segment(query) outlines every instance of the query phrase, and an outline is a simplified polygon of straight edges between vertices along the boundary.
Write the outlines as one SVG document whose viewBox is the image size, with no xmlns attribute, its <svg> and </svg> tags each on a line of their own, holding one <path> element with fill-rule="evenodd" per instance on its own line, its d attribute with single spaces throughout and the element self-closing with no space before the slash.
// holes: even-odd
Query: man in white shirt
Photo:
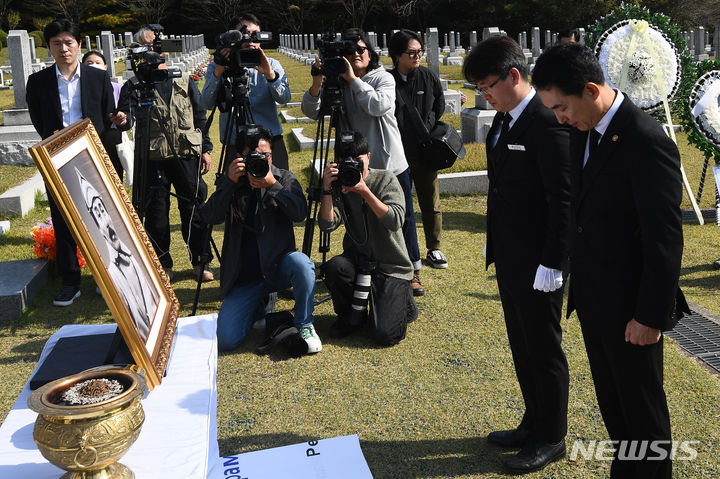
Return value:
<svg viewBox="0 0 720 479">
<path fill-rule="evenodd" d="M 83 65 L 77 60 L 80 49 L 80 36 L 78 26 L 66 19 L 58 19 L 47 26 L 44 31 L 44 36 L 50 52 L 55 60 L 55 65 L 35 73 L 28 78 L 26 89 L 26 97 L 29 113 L 33 124 L 39 135 L 44 139 L 56 132 L 82 118 L 90 118 L 100 138 L 110 124 L 109 116 L 114 110 L 113 90 L 107 72 Z M 65 221 L 48 189 L 48 196 L 56 241 L 56 262 L 59 275 L 62 281 L 62 288 L 52 303 L 57 306 L 69 306 L 80 294 L 79 286 L 81 276 L 76 252 L 77 246 Z"/>
<path fill-rule="evenodd" d="M 558 124 L 550 110 L 544 107 L 528 80 L 528 69 L 521 47 L 508 36 L 490 38 L 475 46 L 464 62 L 464 74 L 498 112 L 487 137 L 488 174 L 490 183 L 488 197 L 486 267 L 494 263 L 512 355 L 526 410 L 519 425 L 514 429 L 493 431 L 488 436 L 488 441 L 507 447 L 523 448 L 504 465 L 512 471 L 522 473 L 540 469 L 565 455 L 565 436 L 567 431 L 568 365 L 561 346 L 562 332 L 560 324 L 563 295 L 563 271 L 566 267 L 570 226 L 570 180 L 569 129 Z"/>
</svg>

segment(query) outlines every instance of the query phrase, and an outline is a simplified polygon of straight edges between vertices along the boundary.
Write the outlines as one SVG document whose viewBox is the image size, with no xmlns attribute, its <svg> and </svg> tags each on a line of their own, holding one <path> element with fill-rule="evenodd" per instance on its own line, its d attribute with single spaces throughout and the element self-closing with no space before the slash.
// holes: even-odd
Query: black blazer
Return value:
<svg viewBox="0 0 720 479">
<path fill-rule="evenodd" d="M 664 132 L 659 124 L 625 97 L 594 153 L 582 169 L 582 164 L 588 132 L 575 131 L 570 139 L 574 166 L 573 184 L 574 240 L 571 256 L 571 276 L 567 315 L 575 308 L 585 330 L 591 334 L 623 334 L 627 322 L 634 319 L 642 324 L 662 330 L 671 329 L 674 325 L 673 314 L 676 298 L 682 298 L 678 285 L 683 245 L 681 210 L 682 191 L 679 153 L 676 145 Z"/>
<path fill-rule="evenodd" d="M 26 90 L 26 99 L 31 120 L 37 132 L 44 139 L 63 128 L 62 116 L 55 64 L 31 75 L 28 79 Z M 114 101 L 113 90 L 107 72 L 80 63 L 80 84 L 82 116 L 91 120 L 100 137 L 110 125 L 109 114 L 114 111 Z"/>
<path fill-rule="evenodd" d="M 533 275 L 539 264 L 556 269 L 565 269 L 568 255 L 571 214 L 570 200 L 571 196 L 570 182 L 571 170 L 569 151 L 569 128 L 558 124 L 553 113 L 544 106 L 536 93 L 504 138 L 492 149 L 487 145 L 489 185 L 488 206 L 486 268 L 495 261 L 497 268 L 509 267 L 515 269 L 522 268 L 525 272 Z M 486 139 L 491 140 L 502 123 L 503 113 L 498 113 Z"/>
</svg>

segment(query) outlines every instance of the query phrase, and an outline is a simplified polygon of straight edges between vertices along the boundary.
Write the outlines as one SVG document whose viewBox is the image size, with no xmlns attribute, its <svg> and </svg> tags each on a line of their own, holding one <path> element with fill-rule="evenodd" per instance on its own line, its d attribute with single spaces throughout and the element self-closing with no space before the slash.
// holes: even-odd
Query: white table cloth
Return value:
<svg viewBox="0 0 720 479">
<path fill-rule="evenodd" d="M 179 318 L 175 344 L 163 383 L 145 396 L 142 402 L 146 418 L 138 439 L 120 461 L 134 471 L 136 478 L 206 478 L 211 467 L 217 464 L 219 454 L 216 417 L 217 403 L 216 374 L 217 368 L 216 319 L 214 315 Z M 27 400 L 31 392 L 27 383 L 0 429 L 0 478 L 37 479 L 56 479 L 62 475 L 63 471 L 49 463 L 39 452 L 32 438 L 33 427 L 37 414 L 27 407 Z M 66 325 L 52 335 L 44 347 L 41 357 L 41 362 L 60 337 L 108 333 L 114 332 L 116 325 Z"/>
</svg>

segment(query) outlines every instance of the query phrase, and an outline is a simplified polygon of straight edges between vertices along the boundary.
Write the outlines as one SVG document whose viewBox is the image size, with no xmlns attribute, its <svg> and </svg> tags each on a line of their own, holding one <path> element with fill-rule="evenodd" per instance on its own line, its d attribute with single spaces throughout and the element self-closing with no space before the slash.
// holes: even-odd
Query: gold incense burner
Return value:
<svg viewBox="0 0 720 479">
<path fill-rule="evenodd" d="M 141 402 L 146 386 L 142 368 L 110 365 L 93 368 L 49 383 L 34 391 L 28 400 L 28 407 L 38 413 L 33 432 L 33 437 L 42 455 L 51 463 L 67 471 L 60 479 L 123 479 L 136 477 L 130 469 L 117 462 L 135 441 L 139 435 L 145 417 Z M 62 395 L 75 386 L 93 379 L 105 379 L 119 382 L 123 387 L 123 391 L 113 397 L 93 404 L 81 405 L 66 405 Z"/>
</svg>

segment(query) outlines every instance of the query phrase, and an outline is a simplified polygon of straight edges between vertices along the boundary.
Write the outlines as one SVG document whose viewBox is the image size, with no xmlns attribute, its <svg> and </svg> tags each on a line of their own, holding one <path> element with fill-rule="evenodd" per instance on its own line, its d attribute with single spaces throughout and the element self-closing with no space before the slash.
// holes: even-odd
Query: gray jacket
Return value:
<svg viewBox="0 0 720 479">
<path fill-rule="evenodd" d="M 343 103 L 351 129 L 361 132 L 367 138 L 370 148 L 370 168 L 385 169 L 397 175 L 405 171 L 408 167 L 395 114 L 396 83 L 392 75 L 383 68 L 383 66 L 370 71 L 352 83 L 343 85 Z M 313 119 L 318 119 L 321 104 L 322 90 L 318 97 L 313 97 L 308 90 L 303 97 L 301 107 L 304 114 Z"/>
</svg>

